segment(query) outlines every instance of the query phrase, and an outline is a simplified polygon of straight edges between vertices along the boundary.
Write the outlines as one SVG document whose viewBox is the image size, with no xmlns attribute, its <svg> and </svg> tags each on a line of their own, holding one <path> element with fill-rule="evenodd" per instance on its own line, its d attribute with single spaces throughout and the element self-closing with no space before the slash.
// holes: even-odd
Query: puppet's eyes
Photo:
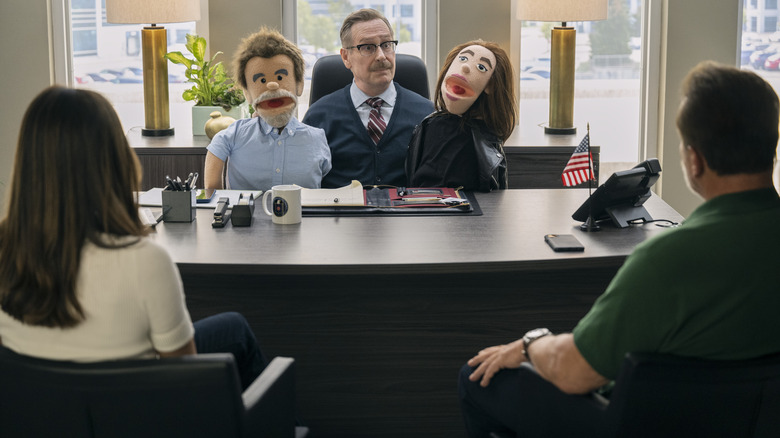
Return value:
<svg viewBox="0 0 780 438">
<path fill-rule="evenodd" d="M 284 77 L 282 75 L 278 75 L 277 78 L 278 81 L 282 81 Z"/>
<path fill-rule="evenodd" d="M 477 66 L 478 70 L 482 72 L 486 72 L 488 71 L 487 67 L 486 67 L 482 64 L 478 64 Z"/>
<path fill-rule="evenodd" d="M 468 59 L 465 55 L 461 55 L 460 54 L 459 59 L 461 62 L 465 62 L 469 60 Z"/>
<path fill-rule="evenodd" d="M 266 78 L 263 78 L 259 81 L 261 81 L 261 83 L 265 84 L 267 82 Z"/>
</svg>

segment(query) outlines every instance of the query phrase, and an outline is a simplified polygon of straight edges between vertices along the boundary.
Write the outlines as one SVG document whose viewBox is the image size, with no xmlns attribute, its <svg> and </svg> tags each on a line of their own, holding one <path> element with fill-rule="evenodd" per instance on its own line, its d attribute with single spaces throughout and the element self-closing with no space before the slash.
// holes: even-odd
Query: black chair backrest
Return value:
<svg viewBox="0 0 780 438">
<path fill-rule="evenodd" d="M 318 59 L 313 67 L 312 72 L 309 105 L 326 95 L 343 88 L 353 80 L 353 76 L 350 70 L 345 67 L 340 55 L 327 55 Z M 403 87 L 417 93 L 426 98 L 430 98 L 427 74 L 427 70 L 422 60 L 418 57 L 406 54 L 396 54 L 396 70 L 394 80 Z"/>
<path fill-rule="evenodd" d="M 89 363 L 51 361 L 22 356 L 0 347 L 0 435 L 4 437 L 39 437 L 62 436 L 95 437 L 162 437 L 185 436 L 214 437 L 240 437 L 244 434 L 246 414 L 237 372 L 232 354 L 211 354 L 156 360 L 130 360 Z M 290 416 L 289 434 L 295 433 Z"/>
<path fill-rule="evenodd" d="M 606 412 L 607 423 L 615 426 L 614 436 L 637 437 L 677 436 L 682 437 L 780 437 L 780 355 L 744 361 L 709 361 L 646 353 L 630 353 L 626 358 Z"/>
</svg>

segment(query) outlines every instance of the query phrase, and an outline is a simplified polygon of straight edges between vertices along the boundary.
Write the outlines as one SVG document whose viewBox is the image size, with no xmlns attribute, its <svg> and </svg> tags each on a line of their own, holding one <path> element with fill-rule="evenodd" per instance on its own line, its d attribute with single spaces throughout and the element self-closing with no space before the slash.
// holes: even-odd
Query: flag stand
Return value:
<svg viewBox="0 0 780 438">
<path fill-rule="evenodd" d="M 592 208 L 592 201 L 589 205 L 589 210 L 588 219 L 584 223 L 580 225 L 580 230 L 586 232 L 596 232 L 601 230 L 601 227 L 593 221 Z M 590 172 L 590 178 L 588 178 L 589 200 L 592 196 L 592 181 L 595 175 L 593 164 L 590 146 L 590 142 L 589 140 L 587 145 L 588 149 L 588 152 Z M 589 131 L 589 122 L 587 125 L 587 135 L 590 140 Z"/>
</svg>

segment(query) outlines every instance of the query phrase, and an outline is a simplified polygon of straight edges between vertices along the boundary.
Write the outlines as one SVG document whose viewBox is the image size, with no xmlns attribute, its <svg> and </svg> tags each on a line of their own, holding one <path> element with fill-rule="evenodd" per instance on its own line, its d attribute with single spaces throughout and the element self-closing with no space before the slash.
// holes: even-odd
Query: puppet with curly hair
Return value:
<svg viewBox="0 0 780 438">
<path fill-rule="evenodd" d="M 407 187 L 461 187 L 466 190 L 488 191 L 508 188 L 507 165 L 502 143 L 509 137 L 516 123 L 517 111 L 513 71 L 507 53 L 495 43 L 481 40 L 474 40 L 459 45 L 450 51 L 438 78 L 435 97 L 435 112 L 422 121 L 416 128 L 409 146 L 406 162 Z"/>
</svg>

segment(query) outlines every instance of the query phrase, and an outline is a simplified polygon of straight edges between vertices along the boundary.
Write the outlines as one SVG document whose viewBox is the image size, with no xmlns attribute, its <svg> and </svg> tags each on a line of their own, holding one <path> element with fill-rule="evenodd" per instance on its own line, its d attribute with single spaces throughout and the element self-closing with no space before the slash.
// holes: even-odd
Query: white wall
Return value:
<svg viewBox="0 0 780 438">
<path fill-rule="evenodd" d="M 3 43 L 2 56 L 4 61 L 3 76 L 4 86 L 2 102 L 0 106 L 0 216 L 4 216 L 6 197 L 9 184 L 20 124 L 29 102 L 44 88 L 53 82 L 53 71 L 51 58 L 49 33 L 50 25 L 48 1 L 36 0 L 1 0 L 0 5 L 0 39 Z"/>
<path fill-rule="evenodd" d="M 679 85 L 686 72 L 700 60 L 711 59 L 726 63 L 734 63 L 736 59 L 739 0 L 644 0 L 663 2 L 665 22 L 659 63 L 662 67 L 662 81 L 659 89 L 661 120 L 657 138 L 662 139 L 658 154 L 664 170 L 658 191 L 664 199 L 685 216 L 702 201 L 686 190 L 679 165 L 678 142 L 674 119 L 679 101 Z M 0 5 L 0 41 L 4 42 L 2 54 L 9 67 L 4 69 L 5 88 L 0 109 L 0 184 L 8 184 L 19 127 L 24 111 L 31 100 L 40 90 L 53 82 L 53 60 L 50 38 L 49 2 L 62 0 L 1 0 Z M 476 2 L 464 0 L 444 0 L 439 7 L 439 57 L 443 56 L 455 45 L 470 38 L 479 37 L 511 45 L 511 0 Z M 223 50 L 228 61 L 240 39 L 264 24 L 281 30 L 281 0 L 208 0 L 210 50 Z M 0 186 L 1 214 L 5 213 L 5 192 L 8 186 Z"/>
<path fill-rule="evenodd" d="M 687 189 L 680 164 L 679 145 L 680 140 L 676 129 L 675 118 L 680 102 L 680 89 L 682 81 L 689 70 L 702 60 L 710 60 L 733 65 L 737 62 L 738 38 L 738 21 L 739 11 L 742 6 L 742 0 L 663 0 L 663 13 L 666 25 L 662 33 L 661 67 L 662 85 L 660 92 L 661 121 L 657 138 L 661 139 L 662 143 L 658 148 L 663 170 L 658 192 L 664 200 L 684 216 L 688 216 L 692 210 L 703 201 Z"/>
</svg>

